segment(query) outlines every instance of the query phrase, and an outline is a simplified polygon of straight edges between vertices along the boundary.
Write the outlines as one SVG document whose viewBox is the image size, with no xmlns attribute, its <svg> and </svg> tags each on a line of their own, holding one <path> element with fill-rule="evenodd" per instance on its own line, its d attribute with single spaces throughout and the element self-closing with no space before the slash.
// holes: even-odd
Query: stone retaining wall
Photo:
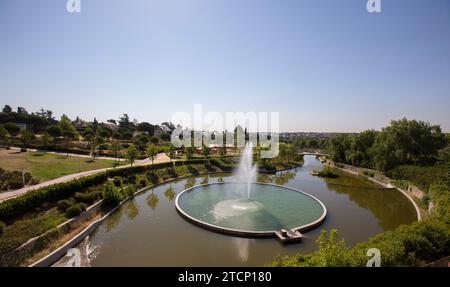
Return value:
<svg viewBox="0 0 450 287">
<path fill-rule="evenodd" d="M 17 266 L 25 259 L 39 251 L 50 242 L 57 239 L 63 235 L 67 234 L 74 228 L 78 226 L 84 222 L 89 220 L 99 212 L 101 205 L 102 200 L 90 206 L 85 212 L 74 218 L 68 220 L 54 228 L 40 235 L 29 240 L 14 250 L 10 252 L 0 255 L 0 266 Z"/>
</svg>

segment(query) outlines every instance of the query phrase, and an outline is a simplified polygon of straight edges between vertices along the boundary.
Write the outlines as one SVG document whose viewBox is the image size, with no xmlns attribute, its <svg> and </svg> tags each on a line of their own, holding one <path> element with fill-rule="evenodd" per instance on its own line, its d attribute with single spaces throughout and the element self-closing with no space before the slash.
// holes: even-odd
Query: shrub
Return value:
<svg viewBox="0 0 450 287">
<path fill-rule="evenodd" d="M 409 186 L 409 182 L 405 180 L 394 180 L 393 183 L 396 187 L 401 188 L 399 189 L 407 190 Z"/>
<path fill-rule="evenodd" d="M 338 175 L 334 173 L 330 170 L 329 169 L 325 169 L 321 171 L 316 174 L 320 177 L 331 178 L 337 178 L 338 176 Z"/>
<path fill-rule="evenodd" d="M 429 188 L 432 183 L 437 182 L 443 178 L 447 177 L 447 170 L 439 166 L 423 166 L 407 165 L 403 165 L 394 168 L 386 172 L 387 176 L 393 179 L 400 180 L 408 180 L 421 189 L 425 191 Z"/>
<path fill-rule="evenodd" d="M 57 204 L 58 208 L 62 211 L 66 211 L 67 209 L 73 205 L 74 205 L 75 201 L 73 198 L 69 198 L 71 199 L 66 199 L 58 201 Z"/>
<path fill-rule="evenodd" d="M 76 204 L 72 206 L 68 207 L 65 213 L 68 218 L 76 217 L 77 216 L 81 214 L 83 210 L 82 209 L 81 205 L 77 204 Z"/>
<path fill-rule="evenodd" d="M 421 200 L 421 202 L 425 208 L 427 207 L 430 201 L 430 197 L 428 195 L 424 195 Z"/>
<path fill-rule="evenodd" d="M 276 171 L 276 167 L 273 163 L 266 161 L 265 161 L 261 163 L 260 162 L 259 167 L 261 170 L 269 172 Z"/>
<path fill-rule="evenodd" d="M 170 178 L 176 178 L 178 176 L 176 171 L 175 168 L 171 167 L 166 169 L 167 174 L 169 177 Z"/>
<path fill-rule="evenodd" d="M 120 187 L 122 184 L 122 178 L 119 176 L 115 176 L 113 180 L 113 183 L 116 187 Z"/>
<path fill-rule="evenodd" d="M 34 184 L 39 181 L 35 180 L 37 179 L 32 178 L 31 174 L 27 172 L 23 175 L 22 176 L 22 172 L 18 171 L 8 171 L 1 169 L 0 170 L 0 189 L 3 190 L 18 189 L 23 187 L 23 181 L 25 178 L 25 184 L 27 185 Z"/>
<path fill-rule="evenodd" d="M 147 186 L 148 185 L 147 180 L 146 178 L 141 178 L 139 181 L 139 186 L 142 188 Z"/>
<path fill-rule="evenodd" d="M 153 184 L 157 184 L 159 181 L 159 177 L 156 173 L 148 171 L 146 174 L 146 178 Z"/>
<path fill-rule="evenodd" d="M 80 206 L 81 210 L 84 211 L 87 209 L 88 205 L 86 203 L 80 202 L 82 203 L 79 203 L 76 205 Z"/>
<path fill-rule="evenodd" d="M 0 221 L 0 235 L 4 234 L 3 233 L 3 231 L 6 226 L 6 224 L 4 222 Z"/>
<path fill-rule="evenodd" d="M 109 207 L 113 207 L 118 205 L 124 198 L 124 197 L 117 187 L 115 187 L 112 183 L 108 182 L 105 186 L 104 190 L 103 191 L 104 204 Z"/>
<path fill-rule="evenodd" d="M 98 185 L 106 181 L 107 177 L 106 173 L 100 173 L 95 175 L 75 180 L 65 183 L 58 184 L 33 191 L 22 196 L 5 201 L 0 203 L 0 220 L 7 220 L 12 219 L 17 216 L 21 215 L 31 209 L 38 207 L 47 202 L 55 202 L 61 199 L 67 198 L 71 196 L 76 192 L 92 186 Z"/>
<path fill-rule="evenodd" d="M 366 170 L 362 172 L 363 175 L 373 178 L 375 174 L 373 173 L 375 172 L 368 171 Z"/>
<path fill-rule="evenodd" d="M 92 204 L 97 198 L 97 196 L 95 192 L 86 192 L 84 193 L 76 192 L 74 196 L 74 197 L 76 201 L 88 204 Z"/>
<path fill-rule="evenodd" d="M 134 185 L 131 185 L 127 186 L 127 187 L 123 189 L 121 193 L 122 193 L 123 197 L 127 196 L 131 196 L 132 195 L 136 192 L 137 192 L 137 187 Z"/>
<path fill-rule="evenodd" d="M 124 180 L 123 182 L 126 184 L 135 184 L 137 180 L 136 175 L 134 174 L 129 174 Z"/>
<path fill-rule="evenodd" d="M 193 166 L 192 165 L 188 165 L 187 168 L 188 172 L 193 175 L 199 175 L 199 171 Z"/>
</svg>

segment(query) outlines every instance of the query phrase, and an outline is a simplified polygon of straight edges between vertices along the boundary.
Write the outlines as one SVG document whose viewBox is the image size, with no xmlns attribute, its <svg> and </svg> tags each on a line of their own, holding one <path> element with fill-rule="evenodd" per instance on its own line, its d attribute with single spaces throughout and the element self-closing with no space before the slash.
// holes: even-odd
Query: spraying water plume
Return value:
<svg viewBox="0 0 450 287">
<path fill-rule="evenodd" d="M 253 165 L 253 146 L 251 142 L 248 142 L 245 147 L 244 151 L 241 158 L 239 166 L 237 170 L 237 175 L 240 181 L 248 182 L 247 183 L 247 198 L 250 199 L 251 185 L 251 183 L 255 180 L 256 176 L 256 173 L 257 169 L 255 165 Z"/>
</svg>

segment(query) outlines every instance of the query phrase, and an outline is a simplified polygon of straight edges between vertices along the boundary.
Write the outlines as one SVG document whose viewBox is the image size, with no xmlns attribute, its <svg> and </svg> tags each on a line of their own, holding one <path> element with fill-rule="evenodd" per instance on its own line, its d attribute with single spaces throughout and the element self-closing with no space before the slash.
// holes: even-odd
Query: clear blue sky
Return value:
<svg viewBox="0 0 450 287">
<path fill-rule="evenodd" d="M 203 104 L 206 111 L 280 111 L 281 130 L 286 131 L 358 131 L 385 126 L 390 121 L 404 116 L 428 121 L 450 131 L 450 0 L 382 0 L 382 14 L 369 14 L 366 10 L 366 0 L 124 0 L 82 0 L 82 14 L 66 13 L 66 0 L 0 0 L 0 105 L 24 106 L 33 112 L 41 107 L 53 110 L 58 116 L 65 112 L 72 118 L 78 115 L 87 120 L 117 118 L 124 112 L 139 120 L 157 123 L 169 120 L 175 111 L 191 111 L 195 103 Z"/>
</svg>

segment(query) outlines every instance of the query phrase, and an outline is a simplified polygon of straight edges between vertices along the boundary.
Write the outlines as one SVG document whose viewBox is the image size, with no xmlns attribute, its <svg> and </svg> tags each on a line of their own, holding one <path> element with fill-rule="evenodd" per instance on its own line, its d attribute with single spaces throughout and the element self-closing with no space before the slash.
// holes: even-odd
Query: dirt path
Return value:
<svg viewBox="0 0 450 287">
<path fill-rule="evenodd" d="M 124 166 L 113 167 L 87 171 L 79 173 L 63 176 L 55 179 L 40 183 L 36 185 L 24 187 L 20 189 L 13 191 L 4 192 L 0 193 L 0 202 L 14 198 L 25 194 L 31 191 L 35 190 L 52 185 L 66 182 L 88 176 L 102 172 L 112 169 L 118 169 L 128 167 L 131 165 L 122 165 Z M 164 153 L 159 153 L 154 160 L 154 164 L 169 162 L 170 158 Z M 145 159 L 134 162 L 134 166 L 149 165 L 153 164 L 149 159 Z"/>
</svg>

